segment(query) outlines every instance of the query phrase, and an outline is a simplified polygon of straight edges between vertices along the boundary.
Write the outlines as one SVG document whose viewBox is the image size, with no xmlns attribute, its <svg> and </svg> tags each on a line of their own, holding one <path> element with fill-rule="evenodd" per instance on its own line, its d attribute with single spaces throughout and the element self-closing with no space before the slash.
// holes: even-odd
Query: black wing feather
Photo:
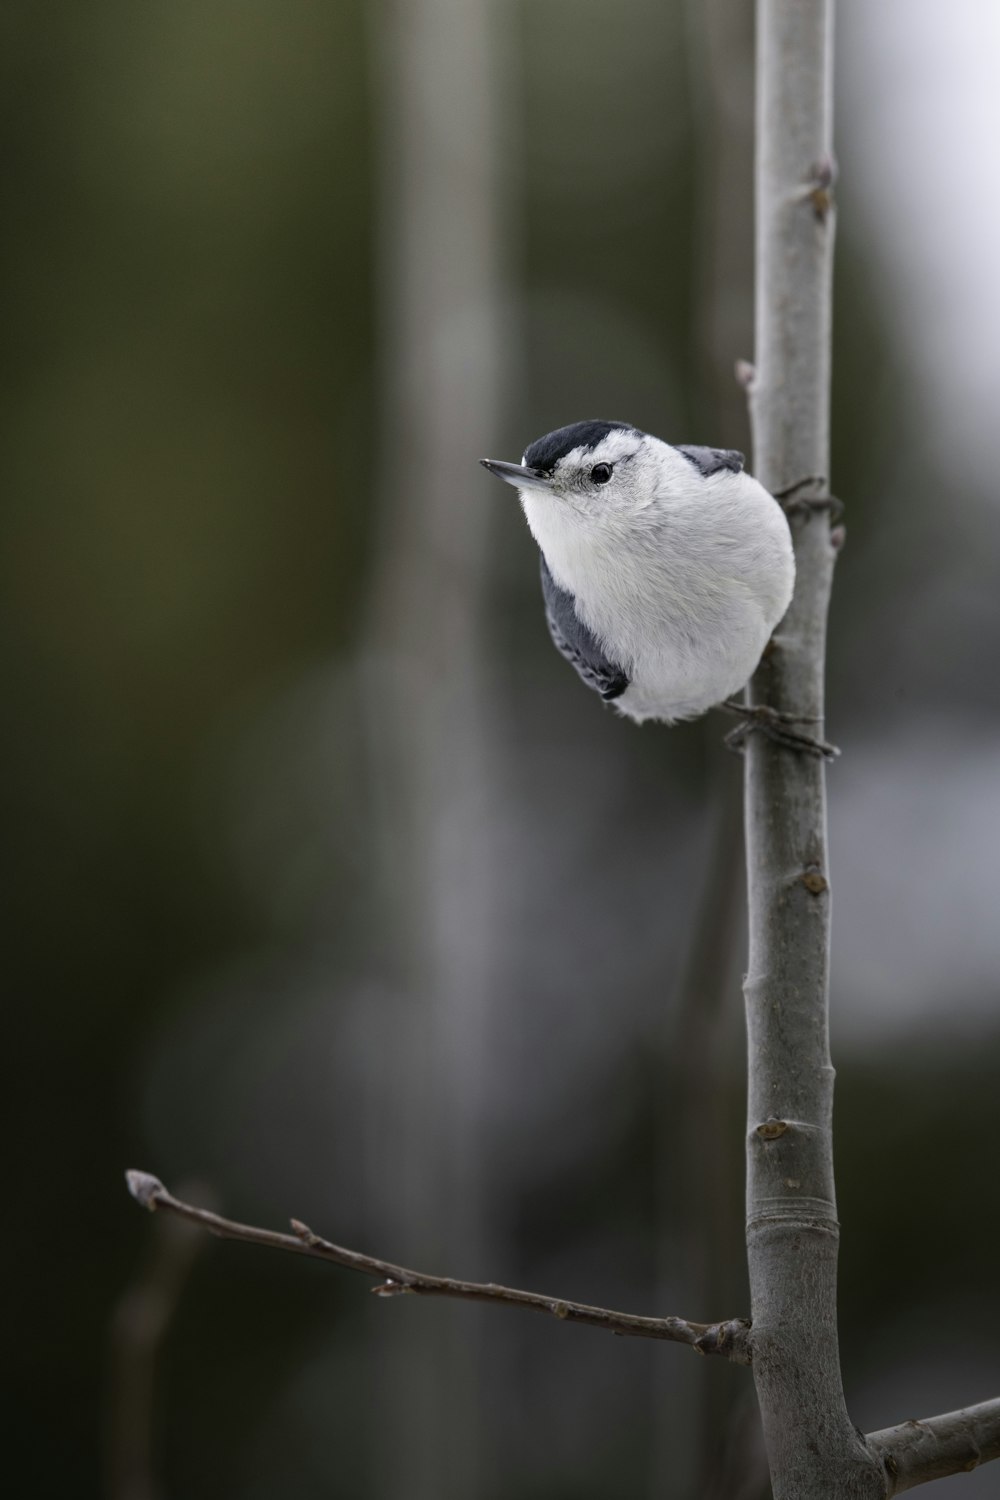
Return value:
<svg viewBox="0 0 1000 1500">
<path fill-rule="evenodd" d="M 576 614 L 574 596 L 555 583 L 543 555 L 541 561 L 541 578 L 547 622 L 551 637 L 558 650 L 573 666 L 586 685 L 599 693 L 605 701 L 611 701 L 621 696 L 629 685 L 629 678 L 622 668 L 607 657 L 596 638 Z"/>
</svg>

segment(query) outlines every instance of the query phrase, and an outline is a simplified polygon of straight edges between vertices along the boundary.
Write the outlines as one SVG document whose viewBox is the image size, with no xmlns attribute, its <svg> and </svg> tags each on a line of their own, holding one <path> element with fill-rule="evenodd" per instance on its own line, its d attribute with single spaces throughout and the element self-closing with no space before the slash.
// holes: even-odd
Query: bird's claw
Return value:
<svg viewBox="0 0 1000 1500">
<path fill-rule="evenodd" d="M 786 515 L 798 513 L 812 514 L 825 511 L 829 513 L 831 523 L 835 524 L 843 518 L 845 506 L 839 498 L 828 493 L 828 485 L 824 476 L 808 475 L 773 493 Z M 808 489 L 817 490 L 819 494 L 802 494 Z"/>
<path fill-rule="evenodd" d="M 830 495 L 823 497 L 800 497 L 781 503 L 786 515 L 801 512 L 810 514 L 827 511 L 833 524 L 842 520 L 845 510 L 844 502 L 835 496 Z"/>
<path fill-rule="evenodd" d="M 775 743 L 798 752 L 810 754 L 831 761 L 840 755 L 839 748 L 823 740 L 801 733 L 791 726 L 821 722 L 817 719 L 782 712 L 767 705 L 750 705 L 726 699 L 719 707 L 739 717 L 742 721 L 724 737 L 725 747 L 737 753 L 741 751 L 749 734 L 757 729 Z"/>
</svg>

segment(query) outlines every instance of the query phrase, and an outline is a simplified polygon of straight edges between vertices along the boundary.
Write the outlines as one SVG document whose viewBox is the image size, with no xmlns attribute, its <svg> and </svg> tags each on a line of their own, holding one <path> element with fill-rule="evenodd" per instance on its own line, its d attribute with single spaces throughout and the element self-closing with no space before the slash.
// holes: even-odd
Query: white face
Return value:
<svg viewBox="0 0 1000 1500">
<path fill-rule="evenodd" d="M 549 478 L 548 503 L 568 507 L 582 519 L 602 520 L 638 514 L 669 502 L 672 492 L 680 498 L 701 485 L 702 477 L 686 458 L 669 445 L 652 436 L 635 431 L 615 429 L 607 434 L 595 447 L 577 447 L 558 460 Z M 522 490 L 522 498 L 534 509 L 545 502 L 545 491 Z"/>
</svg>

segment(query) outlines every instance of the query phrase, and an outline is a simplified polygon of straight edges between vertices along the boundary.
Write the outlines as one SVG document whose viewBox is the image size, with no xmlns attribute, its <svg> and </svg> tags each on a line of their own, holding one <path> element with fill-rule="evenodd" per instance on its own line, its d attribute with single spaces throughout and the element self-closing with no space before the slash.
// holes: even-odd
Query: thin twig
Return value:
<svg viewBox="0 0 1000 1500">
<path fill-rule="evenodd" d="M 736 1363 L 749 1364 L 749 1323 L 738 1318 L 708 1325 L 674 1317 L 655 1318 L 620 1312 L 489 1283 L 477 1283 L 425 1274 L 333 1244 L 317 1235 L 298 1220 L 291 1220 L 293 1235 L 242 1224 L 186 1203 L 173 1196 L 156 1177 L 134 1169 L 125 1173 L 130 1194 L 148 1211 L 165 1210 L 200 1225 L 218 1237 L 252 1243 L 324 1260 L 380 1280 L 372 1291 L 383 1298 L 407 1294 L 437 1296 L 498 1303 L 544 1312 L 560 1320 L 602 1328 L 618 1336 L 643 1337 L 684 1343 L 703 1354 L 719 1354 Z"/>
<path fill-rule="evenodd" d="M 973 1470 L 983 1463 L 1000 1458 L 1000 1397 L 976 1405 L 921 1420 L 912 1420 L 868 1435 L 868 1444 L 883 1463 L 888 1481 L 887 1496 L 892 1496 L 931 1480 Z"/>
</svg>

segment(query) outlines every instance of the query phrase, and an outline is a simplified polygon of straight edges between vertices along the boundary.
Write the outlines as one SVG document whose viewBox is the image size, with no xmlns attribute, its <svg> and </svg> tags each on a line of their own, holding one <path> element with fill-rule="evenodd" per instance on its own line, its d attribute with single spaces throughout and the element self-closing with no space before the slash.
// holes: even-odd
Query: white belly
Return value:
<svg viewBox="0 0 1000 1500">
<path fill-rule="evenodd" d="M 719 702 L 738 693 L 753 674 L 771 634 L 771 626 L 757 610 L 743 610 L 723 634 L 713 634 L 712 641 L 690 642 L 673 635 L 663 641 L 661 650 L 647 652 L 633 662 L 630 686 L 614 703 L 616 710 L 638 722 L 652 718 L 669 722 L 697 717 Z"/>
<path fill-rule="evenodd" d="M 691 719 L 740 690 L 750 678 L 773 631 L 789 606 L 794 580 L 794 561 L 788 524 L 778 504 L 749 475 L 727 475 L 717 484 L 700 480 L 679 497 L 674 493 L 632 515 L 627 510 L 585 519 L 557 499 L 531 492 L 522 496 L 526 516 L 556 582 L 574 596 L 576 612 L 609 657 L 629 677 L 629 686 L 613 705 L 634 721 Z"/>
</svg>

